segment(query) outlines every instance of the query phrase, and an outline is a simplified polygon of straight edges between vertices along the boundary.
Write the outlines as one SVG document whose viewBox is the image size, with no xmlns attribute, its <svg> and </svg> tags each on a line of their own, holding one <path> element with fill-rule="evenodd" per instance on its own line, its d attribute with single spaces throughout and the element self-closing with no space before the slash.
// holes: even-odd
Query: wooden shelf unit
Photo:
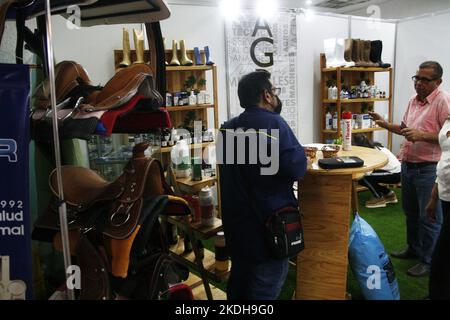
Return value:
<svg viewBox="0 0 450 320">
<path fill-rule="evenodd" d="M 378 68 L 370 67 L 366 68 L 360 67 L 350 67 L 326 68 L 326 61 L 325 54 L 320 54 L 321 76 L 321 94 L 320 101 L 322 101 L 320 122 L 321 134 L 321 140 L 324 144 L 328 138 L 336 138 L 341 137 L 341 116 L 344 109 L 354 112 L 361 112 L 361 104 L 366 103 L 371 105 L 371 109 L 376 111 L 375 107 L 375 103 L 388 103 L 388 121 L 392 122 L 393 114 L 392 100 L 393 88 L 393 68 Z M 341 99 L 340 94 L 343 85 L 349 87 L 360 84 L 360 79 L 368 79 L 371 85 L 375 84 L 375 73 L 384 72 L 389 73 L 389 89 L 385 92 L 389 92 L 389 96 L 385 98 L 370 98 L 348 99 Z M 325 120 L 328 107 L 329 109 L 331 104 L 335 104 L 335 110 L 338 116 L 337 130 L 327 130 L 325 126 Z M 335 82 L 338 90 L 338 99 L 328 99 L 328 94 L 327 81 L 331 80 Z M 375 127 L 376 128 L 358 129 L 353 129 L 351 133 L 363 133 L 368 134 L 370 139 L 373 140 L 373 132 L 384 130 L 383 128 Z M 388 148 L 391 149 L 392 143 L 392 133 L 388 131 Z"/>
</svg>

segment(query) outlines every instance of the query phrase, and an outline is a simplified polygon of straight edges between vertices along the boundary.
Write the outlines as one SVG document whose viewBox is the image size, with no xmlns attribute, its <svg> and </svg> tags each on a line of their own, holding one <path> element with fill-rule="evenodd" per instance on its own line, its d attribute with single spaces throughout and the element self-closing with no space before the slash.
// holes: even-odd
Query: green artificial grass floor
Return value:
<svg viewBox="0 0 450 320">
<path fill-rule="evenodd" d="M 403 249 L 406 244 L 406 233 L 405 218 L 401 204 L 401 189 L 395 189 L 399 202 L 396 204 L 389 204 L 384 208 L 368 209 L 364 207 L 365 201 L 371 198 L 371 192 L 359 192 L 359 202 L 360 216 L 368 222 L 377 233 L 389 255 L 391 251 Z M 406 270 L 418 262 L 414 260 L 402 260 L 391 257 L 400 291 L 401 300 L 421 300 L 427 297 L 428 293 L 428 277 L 417 278 L 406 275 Z M 291 267 L 279 298 L 281 300 L 291 300 L 293 296 L 295 288 L 295 268 Z M 364 298 L 358 284 L 353 276 L 351 269 L 349 267 L 347 286 L 347 292 L 350 293 L 352 300 L 362 300 Z M 225 291 L 226 291 L 226 282 L 219 283 L 211 282 L 214 285 Z M 205 247 L 210 250 L 214 250 L 212 239 L 205 242 Z"/>
</svg>

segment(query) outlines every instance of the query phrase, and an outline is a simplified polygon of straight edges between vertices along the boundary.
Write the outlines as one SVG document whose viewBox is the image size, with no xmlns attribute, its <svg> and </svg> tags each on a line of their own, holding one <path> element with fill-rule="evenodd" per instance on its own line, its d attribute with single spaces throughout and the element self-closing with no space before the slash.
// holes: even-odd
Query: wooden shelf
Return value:
<svg viewBox="0 0 450 320">
<path fill-rule="evenodd" d="M 166 71 L 171 71 L 169 72 L 178 71 L 203 71 L 212 70 L 213 68 L 213 66 L 205 65 L 195 65 L 193 66 L 166 66 Z"/>
<path fill-rule="evenodd" d="M 189 147 L 191 149 L 200 148 L 204 148 L 212 144 L 214 144 L 214 142 L 204 142 L 206 143 L 196 144 L 190 144 Z M 164 153 L 171 152 L 173 146 L 169 146 L 171 147 L 161 147 L 160 151 L 156 151 L 155 153 Z"/>
<path fill-rule="evenodd" d="M 355 133 L 365 133 L 379 131 L 386 130 L 386 129 L 379 127 L 375 128 L 359 129 L 352 129 L 352 134 Z M 336 130 L 323 130 L 322 132 L 326 134 L 336 134 L 339 132 Z"/>
<path fill-rule="evenodd" d="M 213 104 L 204 104 L 202 105 L 184 106 L 172 106 L 164 107 L 163 109 L 169 112 L 182 111 L 197 110 L 201 110 L 210 108 L 214 108 L 216 106 Z"/>
<path fill-rule="evenodd" d="M 221 282 L 227 279 L 229 275 L 230 270 L 222 272 L 215 269 L 215 253 L 203 247 L 204 252 L 203 265 L 208 274 L 208 277 L 217 282 Z M 184 239 L 180 238 L 180 239 L 176 245 L 170 247 L 169 249 L 173 254 L 174 258 L 181 262 L 186 264 L 194 269 L 198 269 L 198 266 L 195 261 L 195 257 L 194 250 L 184 255 Z M 231 260 L 230 265 L 231 267 Z"/>
<path fill-rule="evenodd" d="M 339 102 L 340 100 L 341 104 L 361 103 L 377 102 L 381 102 L 386 101 L 386 102 L 390 101 L 390 98 L 362 98 L 360 99 L 348 99 L 332 100 L 328 100 L 330 99 L 323 100 L 323 103 L 331 103 L 335 104 Z"/>
<path fill-rule="evenodd" d="M 193 194 L 198 192 L 203 188 L 207 186 L 211 186 L 215 184 L 216 182 L 216 177 L 205 177 L 200 181 L 194 181 L 189 177 L 187 178 L 177 178 L 176 180 L 181 191 L 189 194 Z"/>
<path fill-rule="evenodd" d="M 207 300 L 207 297 L 201 278 L 196 275 L 190 272 L 189 277 L 186 281 L 182 282 L 190 287 L 191 287 L 193 293 L 194 299 L 195 300 Z M 220 289 L 210 284 L 210 287 L 212 295 L 214 300 L 226 300 L 227 298 L 226 293 Z"/>
<path fill-rule="evenodd" d="M 340 70 L 340 71 L 345 72 L 388 72 L 392 70 L 392 68 L 388 68 L 370 67 L 340 67 L 338 68 L 324 68 L 323 67 L 322 72 L 336 72 Z"/>
<path fill-rule="evenodd" d="M 216 235 L 218 231 L 223 231 L 222 220 L 218 218 L 216 218 L 214 224 L 214 226 L 210 227 L 201 225 L 201 222 L 191 223 L 191 227 L 194 232 L 195 232 L 195 236 L 200 240 L 205 240 L 210 238 Z M 182 228 L 186 228 L 186 222 L 181 219 L 177 217 L 168 216 L 168 221 Z M 217 210 L 214 215 L 217 216 Z"/>
</svg>

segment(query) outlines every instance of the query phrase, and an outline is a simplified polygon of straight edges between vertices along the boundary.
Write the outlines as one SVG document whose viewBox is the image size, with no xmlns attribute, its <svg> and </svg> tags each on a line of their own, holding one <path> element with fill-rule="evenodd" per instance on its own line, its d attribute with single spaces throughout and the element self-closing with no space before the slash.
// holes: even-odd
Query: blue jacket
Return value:
<svg viewBox="0 0 450 320">
<path fill-rule="evenodd" d="M 225 123 L 221 128 L 222 138 L 217 140 L 217 153 L 222 146 L 224 164 L 219 160 L 221 202 L 223 223 L 226 241 L 232 259 L 240 259 L 252 263 L 257 263 L 270 260 L 268 249 L 263 237 L 264 227 L 262 220 L 252 209 L 246 185 L 250 184 L 252 195 L 265 221 L 269 215 L 286 206 L 298 207 L 298 202 L 293 192 L 293 183 L 304 176 L 307 166 L 307 160 L 303 149 L 289 126 L 280 115 L 257 107 L 248 107 L 243 113 Z M 268 134 L 266 138 L 269 151 L 271 147 L 279 146 L 279 168 L 277 173 L 273 175 L 261 175 L 261 169 L 271 165 L 264 165 L 258 160 L 258 164 L 248 164 L 249 143 L 245 144 L 246 160 L 246 165 L 240 165 L 225 163 L 227 151 L 225 146 L 227 139 L 233 139 L 225 132 L 230 132 L 236 128 L 251 129 L 259 130 L 266 129 Z M 271 134 L 271 129 L 279 129 L 279 135 L 278 139 Z M 263 134 L 257 134 L 258 144 Z"/>
</svg>

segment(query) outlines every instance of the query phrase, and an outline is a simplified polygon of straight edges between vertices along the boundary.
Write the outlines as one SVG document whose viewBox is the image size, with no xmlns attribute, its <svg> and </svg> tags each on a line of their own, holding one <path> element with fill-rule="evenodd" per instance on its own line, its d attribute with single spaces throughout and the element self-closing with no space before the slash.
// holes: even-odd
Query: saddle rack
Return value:
<svg viewBox="0 0 450 320">
<path fill-rule="evenodd" d="M 50 5 L 50 0 L 6 0 L 0 6 L 0 43 L 2 38 L 6 19 L 15 19 L 17 28 L 16 63 L 22 65 L 24 42 L 29 50 L 40 57 L 44 65 L 44 74 L 49 77 L 52 112 L 52 118 L 56 172 L 58 187 L 59 204 L 58 208 L 61 230 L 65 269 L 66 271 L 71 265 L 70 247 L 67 220 L 67 210 L 65 201 L 61 169 L 61 157 L 59 141 L 55 81 L 54 59 L 52 41 L 52 30 L 51 13 L 68 17 L 67 8 L 74 5 L 81 6 L 81 26 L 124 23 L 145 23 L 148 38 L 150 43 L 156 43 L 152 48 L 152 56 L 157 58 L 150 61 L 157 76 L 156 81 L 156 89 L 163 93 L 165 89 L 165 75 L 164 50 L 159 21 L 170 17 L 170 11 L 164 0 L 143 0 L 139 1 L 133 0 L 115 1 L 97 0 L 58 0 L 52 1 L 53 9 Z M 38 32 L 33 32 L 25 26 L 25 20 L 37 17 Z M 74 289 L 67 288 L 67 295 L 70 300 L 75 300 Z M 66 279 L 70 275 L 65 273 Z"/>
</svg>

